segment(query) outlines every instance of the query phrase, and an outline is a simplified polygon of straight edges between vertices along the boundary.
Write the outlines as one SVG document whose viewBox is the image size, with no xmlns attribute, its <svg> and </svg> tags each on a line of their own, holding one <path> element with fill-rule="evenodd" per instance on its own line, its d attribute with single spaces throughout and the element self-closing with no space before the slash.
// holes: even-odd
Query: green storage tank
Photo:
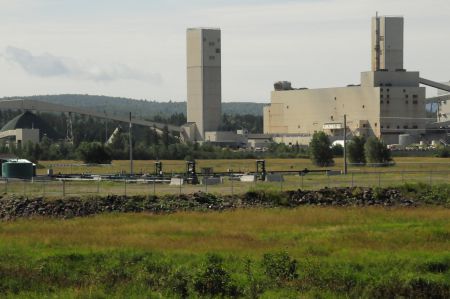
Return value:
<svg viewBox="0 0 450 299">
<path fill-rule="evenodd" d="M 5 178 L 29 179 L 32 179 L 33 175 L 33 163 L 27 160 L 9 160 L 8 162 L 4 162 L 2 165 L 2 177 Z"/>
</svg>

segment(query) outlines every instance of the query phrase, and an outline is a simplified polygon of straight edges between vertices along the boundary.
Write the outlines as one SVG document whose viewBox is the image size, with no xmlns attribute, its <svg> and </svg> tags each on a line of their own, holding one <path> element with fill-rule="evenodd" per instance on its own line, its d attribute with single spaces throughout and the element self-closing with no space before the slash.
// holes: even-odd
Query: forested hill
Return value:
<svg viewBox="0 0 450 299">
<path fill-rule="evenodd" d="M 137 100 L 126 98 L 101 96 L 65 94 L 63 95 L 45 95 L 25 97 L 5 97 L 0 100 L 7 100 L 20 98 L 25 99 L 36 100 L 77 107 L 92 109 L 96 111 L 110 113 L 114 115 L 128 114 L 130 112 L 137 118 L 153 119 L 157 116 L 166 118 L 172 115 L 181 113 L 186 115 L 186 102 L 162 102 L 142 100 Z M 231 103 L 222 103 L 222 112 L 231 115 L 243 115 L 248 114 L 258 116 L 262 116 L 264 104 L 248 102 L 235 102 Z"/>
</svg>

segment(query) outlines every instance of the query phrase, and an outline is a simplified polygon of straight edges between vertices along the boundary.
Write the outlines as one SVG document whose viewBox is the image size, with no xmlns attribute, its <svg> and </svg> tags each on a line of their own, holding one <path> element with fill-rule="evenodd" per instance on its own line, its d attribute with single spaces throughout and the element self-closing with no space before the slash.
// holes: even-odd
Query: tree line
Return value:
<svg viewBox="0 0 450 299">
<path fill-rule="evenodd" d="M 347 153 L 348 161 L 352 164 L 358 164 L 362 165 L 366 164 L 383 166 L 388 164 L 392 161 L 391 152 L 387 147 L 387 146 L 382 140 L 372 136 L 367 139 L 362 136 L 354 136 L 347 144 Z M 322 167 L 334 165 L 333 157 L 336 152 L 343 153 L 342 146 L 339 145 L 332 147 L 330 140 L 324 132 L 318 132 L 313 135 L 310 145 L 311 158 L 316 165 Z"/>
</svg>

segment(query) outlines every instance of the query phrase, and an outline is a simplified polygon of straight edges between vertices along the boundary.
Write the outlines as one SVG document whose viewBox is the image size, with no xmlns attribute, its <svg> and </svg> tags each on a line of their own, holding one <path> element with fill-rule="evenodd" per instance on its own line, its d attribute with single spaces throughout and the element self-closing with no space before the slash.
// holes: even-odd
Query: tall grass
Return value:
<svg viewBox="0 0 450 299">
<path fill-rule="evenodd" d="M 66 220 L 46 219 L 22 220 L 0 223 L 0 297 L 15 298 L 131 298 L 219 296 L 278 298 L 299 297 L 354 297 L 383 298 L 397 296 L 446 298 L 450 291 L 450 210 L 442 207 L 398 208 L 359 208 L 304 207 L 296 209 L 252 209 L 213 213 L 178 213 L 170 215 L 130 214 L 112 214 Z M 209 288 L 218 282 L 222 288 Z"/>
</svg>

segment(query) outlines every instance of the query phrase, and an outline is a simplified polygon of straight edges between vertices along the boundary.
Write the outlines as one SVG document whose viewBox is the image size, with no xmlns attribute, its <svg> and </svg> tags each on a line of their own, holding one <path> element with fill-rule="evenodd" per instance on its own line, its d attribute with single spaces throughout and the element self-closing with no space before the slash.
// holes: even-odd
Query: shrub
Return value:
<svg viewBox="0 0 450 299">
<path fill-rule="evenodd" d="M 297 269 L 297 261 L 291 258 L 287 252 L 280 252 L 276 253 L 272 253 L 264 254 L 262 264 L 265 274 L 272 279 L 273 279 L 279 284 L 291 280 L 298 278 Z"/>
<path fill-rule="evenodd" d="M 310 145 L 310 150 L 311 158 L 314 164 L 321 167 L 329 166 L 334 164 L 333 158 L 333 154 L 330 141 L 327 135 L 323 132 L 318 132 L 313 135 Z"/>
<path fill-rule="evenodd" d="M 354 136 L 347 145 L 347 151 L 349 162 L 352 163 L 364 164 L 366 163 L 366 159 L 364 149 L 364 145 L 366 141 L 364 137 Z"/>
<path fill-rule="evenodd" d="M 336 145 L 333 145 L 331 149 L 333 154 L 333 156 L 337 157 L 341 157 L 343 156 L 343 152 L 344 150 L 343 146 L 339 144 L 334 144 Z"/>
<path fill-rule="evenodd" d="M 171 292 L 178 295 L 182 298 L 187 298 L 189 295 L 189 275 L 188 271 L 180 269 L 178 269 L 172 273 L 168 280 L 167 286 L 168 286 Z"/>
<path fill-rule="evenodd" d="M 82 142 L 79 146 L 77 150 L 78 155 L 80 159 L 86 163 L 95 163 L 102 164 L 111 163 L 112 159 L 110 150 L 102 144 L 98 142 L 94 142 L 90 143 L 86 142 Z"/>
<path fill-rule="evenodd" d="M 439 147 L 437 150 L 436 155 L 437 157 L 444 158 L 449 158 L 450 156 L 450 148 L 446 147 Z"/>
<path fill-rule="evenodd" d="M 384 142 L 375 137 L 369 137 L 364 146 L 365 157 L 368 163 L 379 164 L 385 164 L 390 161 L 392 160 L 390 150 L 389 150 Z"/>
<path fill-rule="evenodd" d="M 207 255 L 207 260 L 203 270 L 199 273 L 195 279 L 194 284 L 195 290 L 200 294 L 204 296 L 206 295 L 215 296 L 221 295 L 224 296 L 232 296 L 236 295 L 237 289 L 232 283 L 231 278 L 229 274 L 225 269 L 223 265 L 223 258 L 218 255 L 214 254 Z"/>
</svg>

